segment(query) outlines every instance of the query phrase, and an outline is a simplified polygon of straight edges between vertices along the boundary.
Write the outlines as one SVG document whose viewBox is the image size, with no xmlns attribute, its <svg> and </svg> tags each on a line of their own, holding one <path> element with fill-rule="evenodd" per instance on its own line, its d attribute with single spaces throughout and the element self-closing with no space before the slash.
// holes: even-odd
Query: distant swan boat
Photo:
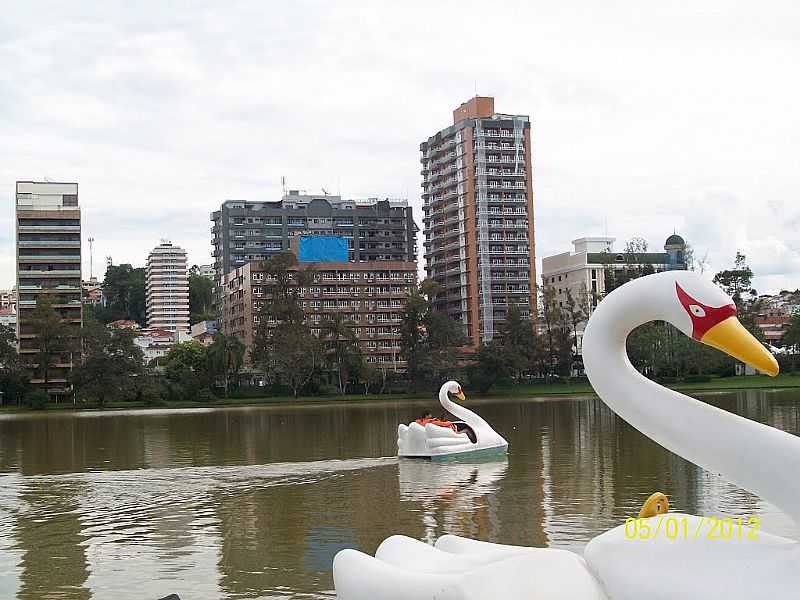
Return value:
<svg viewBox="0 0 800 600">
<path fill-rule="evenodd" d="M 423 424 L 413 422 L 408 425 L 402 424 L 398 425 L 398 456 L 402 458 L 428 458 L 432 460 L 444 460 L 463 457 L 487 456 L 506 453 L 509 443 L 501 436 L 482 418 L 472 411 L 452 401 L 449 397 L 450 393 L 462 401 L 466 398 L 460 385 L 457 381 L 448 381 L 441 388 L 438 396 L 441 405 L 447 411 L 461 420 L 454 422 L 454 428 L 429 423 Z"/>
</svg>

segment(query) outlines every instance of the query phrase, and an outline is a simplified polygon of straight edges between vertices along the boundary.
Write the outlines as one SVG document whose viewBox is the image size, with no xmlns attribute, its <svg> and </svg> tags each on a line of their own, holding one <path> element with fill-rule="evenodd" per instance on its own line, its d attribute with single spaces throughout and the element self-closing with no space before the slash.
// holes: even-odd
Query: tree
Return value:
<svg viewBox="0 0 800 600">
<path fill-rule="evenodd" d="M 223 380 L 224 398 L 228 398 L 230 380 L 237 376 L 242 366 L 246 346 L 238 338 L 218 332 L 213 337 L 212 343 L 207 349 L 206 354 L 209 372 L 212 378 L 217 381 Z"/>
<path fill-rule="evenodd" d="M 77 391 L 82 399 L 94 399 L 101 407 L 105 405 L 107 398 L 131 398 L 137 387 L 136 379 L 144 376 L 144 359 L 142 351 L 134 342 L 135 333 L 128 329 L 110 329 L 98 321 L 91 319 L 84 323 L 83 334 L 83 351 L 82 360 L 72 372 L 72 381 Z"/>
<path fill-rule="evenodd" d="M 542 289 L 541 293 L 542 311 L 543 322 L 545 327 L 546 359 L 547 369 L 544 374 L 546 378 L 552 374 L 556 360 L 557 351 L 556 342 L 556 330 L 561 320 L 561 311 L 556 298 L 556 292 L 555 288 L 549 285 L 545 285 Z"/>
<path fill-rule="evenodd" d="M 271 334 L 271 364 L 276 374 L 292 391 L 294 397 L 298 396 L 300 390 L 308 384 L 321 363 L 321 350 L 319 341 L 304 324 L 287 322 L 277 325 Z"/>
<path fill-rule="evenodd" d="M 189 300 L 190 324 L 194 324 L 206 320 L 216 320 L 216 314 L 213 309 L 213 281 L 205 276 L 199 274 L 199 268 L 195 265 L 189 271 L 188 283 L 189 287 Z"/>
<path fill-rule="evenodd" d="M 412 291 L 409 295 L 402 316 L 400 327 L 401 340 L 400 341 L 401 355 L 407 363 L 407 371 L 409 379 L 412 383 L 418 379 L 423 350 L 423 342 L 425 338 L 424 322 L 427 314 L 430 309 L 430 304 L 419 288 Z"/>
<path fill-rule="evenodd" d="M 445 313 L 434 311 L 432 307 L 432 299 L 438 294 L 439 286 L 430 280 L 425 280 L 409 296 L 403 312 L 400 330 L 401 338 L 400 343 L 401 355 L 407 362 L 407 369 L 410 385 L 416 389 L 429 389 L 438 387 L 445 378 L 455 378 L 459 371 L 458 350 L 464 343 L 464 337 L 460 325 Z"/>
<path fill-rule="evenodd" d="M 16 349 L 16 336 L 13 328 L 5 325 L 0 325 L 0 404 L 20 403 L 26 390 L 26 383 L 25 370 Z"/>
<path fill-rule="evenodd" d="M 510 374 L 511 369 L 506 357 L 506 353 L 501 342 L 492 340 L 481 344 L 478 350 L 477 361 L 466 369 L 470 385 L 482 393 L 486 392 L 500 379 Z"/>
<path fill-rule="evenodd" d="M 751 285 L 753 275 L 752 271 L 746 262 L 746 256 L 740 252 L 737 251 L 734 263 L 734 268 L 718 272 L 714 277 L 713 281 L 723 289 L 734 301 L 738 309 L 747 300 L 747 296 L 751 296 L 755 293 Z"/>
<path fill-rule="evenodd" d="M 624 252 L 631 255 L 635 256 L 635 255 L 647 253 L 648 249 L 648 243 L 644 238 L 640 237 L 634 237 L 626 242 Z"/>
<path fill-rule="evenodd" d="M 792 350 L 792 372 L 794 372 L 796 367 L 796 358 L 799 353 L 800 355 L 800 313 L 796 313 L 790 320 L 785 334 L 783 338 L 784 343 Z"/>
<path fill-rule="evenodd" d="M 756 290 L 752 286 L 753 272 L 747 264 L 745 255 L 737 251 L 734 261 L 734 268 L 718 272 L 714 277 L 713 281 L 723 289 L 733 300 L 737 309 L 737 315 L 743 326 L 760 341 L 764 342 L 764 335 L 756 320 L 763 303 L 758 299 Z"/>
<path fill-rule="evenodd" d="M 340 394 L 345 395 L 351 372 L 357 372 L 361 356 L 357 339 L 352 330 L 353 323 L 345 318 L 343 314 L 337 313 L 327 318 L 321 325 L 322 336 L 325 341 L 328 362 L 336 372 Z"/>
<path fill-rule="evenodd" d="M 188 341 L 173 345 L 162 360 L 166 377 L 173 386 L 173 396 L 189 397 L 193 398 L 202 397 L 201 390 L 205 390 L 204 395 L 208 395 L 209 380 L 207 352 L 207 347 L 196 341 Z"/>
<path fill-rule="evenodd" d="M 73 328 L 63 320 L 61 316 L 53 306 L 53 300 L 49 294 L 40 294 L 37 298 L 36 306 L 32 312 L 29 323 L 32 332 L 36 334 L 39 351 L 36 355 L 37 362 L 33 370 L 47 387 L 51 367 L 60 359 L 69 362 L 64 355 L 77 351 L 77 340 L 73 334 Z"/>
<path fill-rule="evenodd" d="M 571 330 L 575 355 L 579 353 L 578 342 L 578 330 L 579 326 L 586 322 L 590 315 L 590 302 L 588 292 L 584 282 L 581 282 L 578 292 L 574 294 L 569 286 L 566 290 L 566 305 L 564 308 L 564 313 Z"/>
<path fill-rule="evenodd" d="M 135 321 L 142 326 L 146 325 L 145 276 L 145 268 L 134 268 L 129 264 L 109 266 L 104 277 L 103 289 L 107 305 L 97 309 L 97 317 L 104 322 L 109 322 L 122 319 Z"/>
<path fill-rule="evenodd" d="M 383 394 L 386 385 L 387 375 L 386 369 L 379 369 L 362 360 L 359 365 L 357 377 L 359 383 L 363 385 L 365 395 L 368 395 L 370 390 L 375 386 L 382 386 L 378 393 Z"/>
<path fill-rule="evenodd" d="M 491 349 L 498 352 L 509 375 L 519 382 L 526 371 L 530 370 L 533 365 L 537 342 L 532 323 L 527 319 L 522 318 L 517 305 L 511 304 L 506 312 L 505 319 L 498 328 L 500 346 Z M 479 362 L 481 355 L 479 351 Z"/>
<path fill-rule="evenodd" d="M 302 387 L 310 382 L 321 363 L 321 351 L 319 341 L 311 332 L 305 321 L 305 316 L 300 297 L 302 288 L 311 284 L 316 275 L 312 268 L 299 268 L 294 254 L 286 252 L 277 254 L 261 264 L 268 277 L 264 284 L 268 289 L 268 299 L 258 313 L 258 325 L 253 345 L 252 359 L 254 363 L 262 368 L 267 379 L 274 382 L 278 380 L 288 384 L 296 397 Z"/>
<path fill-rule="evenodd" d="M 612 256 L 609 252 L 604 253 L 604 285 L 606 294 L 610 292 L 631 280 L 654 273 L 655 269 L 646 256 L 648 246 L 647 241 L 640 237 L 634 237 L 626 242 L 622 256 L 624 260 L 622 264 L 616 261 L 616 255 L 612 261 Z"/>
</svg>

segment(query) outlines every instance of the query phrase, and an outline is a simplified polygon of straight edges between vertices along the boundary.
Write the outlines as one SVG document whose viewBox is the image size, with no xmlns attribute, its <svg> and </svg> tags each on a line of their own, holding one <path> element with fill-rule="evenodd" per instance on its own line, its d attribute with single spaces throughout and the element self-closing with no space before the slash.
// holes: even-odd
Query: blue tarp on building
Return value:
<svg viewBox="0 0 800 600">
<path fill-rule="evenodd" d="M 299 262 L 344 262 L 348 261 L 348 246 L 346 238 L 337 236 L 301 236 L 299 242 L 299 247 L 298 258 Z"/>
</svg>

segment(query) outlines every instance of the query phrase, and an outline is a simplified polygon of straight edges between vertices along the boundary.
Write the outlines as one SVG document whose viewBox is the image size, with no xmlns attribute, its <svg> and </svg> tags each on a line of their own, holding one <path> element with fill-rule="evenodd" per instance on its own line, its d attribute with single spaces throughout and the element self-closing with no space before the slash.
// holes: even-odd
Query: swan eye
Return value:
<svg viewBox="0 0 800 600">
<path fill-rule="evenodd" d="M 690 304 L 689 308 L 692 314 L 696 317 L 701 318 L 706 316 L 706 313 L 704 309 L 696 304 Z"/>
</svg>

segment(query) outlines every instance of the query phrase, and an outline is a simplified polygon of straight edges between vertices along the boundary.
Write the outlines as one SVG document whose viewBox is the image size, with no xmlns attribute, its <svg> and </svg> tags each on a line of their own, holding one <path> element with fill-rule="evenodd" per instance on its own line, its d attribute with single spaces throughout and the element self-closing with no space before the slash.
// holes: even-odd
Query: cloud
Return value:
<svg viewBox="0 0 800 600">
<path fill-rule="evenodd" d="M 452 109 L 476 92 L 494 95 L 498 111 L 529 114 L 533 120 L 537 250 L 539 257 L 568 250 L 572 238 L 607 232 L 621 240 L 643 235 L 657 248 L 675 228 L 702 254 L 708 253 L 711 269 L 729 266 L 737 249 L 749 255 L 759 290 L 799 286 L 798 213 L 800 117 L 796 110 L 800 86 L 790 72 L 800 56 L 796 32 L 798 6 L 788 2 L 734 8 L 722 1 L 681 9 L 661 3 L 509 2 L 496 6 L 465 2 L 420 3 L 296 2 L 277 6 L 243 0 L 221 9 L 215 2 L 193 2 L 191 11 L 177 11 L 167 3 L 24 3 L 8 11 L 0 25 L 0 132 L 0 199 L 7 208 L 1 214 L 0 288 L 13 279 L 13 181 L 46 176 L 79 182 L 85 237 L 95 236 L 95 266 L 108 254 L 117 262 L 143 264 L 149 249 L 165 236 L 188 249 L 191 263 L 211 262 L 209 214 L 227 198 L 277 199 L 282 175 L 292 187 L 340 191 L 347 196 L 409 196 L 421 226 L 419 143 L 450 123 Z"/>
</svg>

